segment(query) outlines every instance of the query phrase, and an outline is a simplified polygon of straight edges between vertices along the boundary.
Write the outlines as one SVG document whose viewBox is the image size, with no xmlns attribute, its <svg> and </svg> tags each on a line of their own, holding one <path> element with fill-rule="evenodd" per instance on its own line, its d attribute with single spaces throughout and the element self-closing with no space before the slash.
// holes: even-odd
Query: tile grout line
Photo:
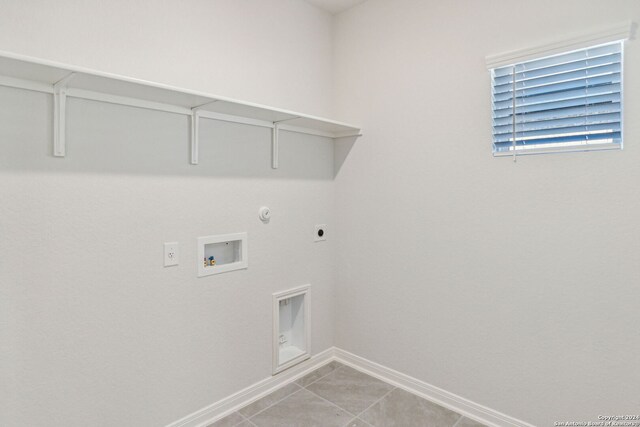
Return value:
<svg viewBox="0 0 640 427">
<path fill-rule="evenodd" d="M 242 419 L 241 421 L 233 425 L 232 427 L 236 427 L 245 422 L 249 421 L 248 418 L 247 418 L 237 411 L 235 411 L 216 421 L 212 424 L 207 426 L 208 427 L 210 427 L 217 423 L 219 421 L 221 421 L 229 417 L 234 414 L 234 413 L 239 415 Z"/>
<path fill-rule="evenodd" d="M 237 413 L 244 419 L 242 420 L 247 420 L 249 419 L 238 411 L 235 412 Z"/>
<path fill-rule="evenodd" d="M 235 427 L 249 420 L 246 417 L 239 412 L 237 411 L 235 411 L 242 419 L 243 420 L 233 426 Z"/>
<path fill-rule="evenodd" d="M 290 383 L 298 387 L 298 389 L 282 398 L 249 417 L 246 417 L 238 411 L 247 407 L 251 405 L 251 404 L 245 406 L 237 411 L 245 420 L 251 421 L 251 419 L 275 405 L 283 401 L 294 394 L 302 390 L 306 390 L 306 386 L 302 386 L 296 382 L 300 380 L 305 377 L 301 377 L 301 378 L 295 381 Z M 320 377 L 308 385 L 310 385 L 336 371 L 344 366 L 342 363 L 339 367 Z M 332 361 L 322 366 L 317 369 L 320 369 L 325 366 L 327 366 L 334 361 Z M 283 389 L 286 385 L 282 387 L 279 389 Z M 270 395 L 268 395 L 263 397 L 264 398 Z M 276 391 L 269 394 L 275 393 Z M 256 402 L 260 400 L 259 398 Z"/>
<path fill-rule="evenodd" d="M 366 425 L 367 426 L 374 427 L 373 425 L 365 421 L 358 417 L 356 417 L 348 422 L 344 427 L 349 427 L 348 423 L 349 424 L 352 421 L 360 421 Z"/>
<path fill-rule="evenodd" d="M 328 373 L 318 378 L 305 386 L 303 386 L 299 384 L 302 388 L 307 389 L 307 387 L 315 383 L 333 373 L 341 369 L 346 366 L 340 363 L 338 364 L 341 366 L 339 366 Z M 304 378 L 303 376 L 301 379 Z M 329 364 L 325 365 L 326 366 Z"/>
<path fill-rule="evenodd" d="M 230 413 L 224 417 L 217 420 L 211 424 L 209 424 L 205 427 L 214 427 L 214 425 L 220 421 L 224 420 L 233 415 L 234 414 L 238 414 L 242 419 L 241 421 L 232 425 L 232 427 L 235 427 L 243 423 L 248 420 L 248 419 L 238 412 L 236 411 Z"/>
<path fill-rule="evenodd" d="M 361 419 L 362 418 L 357 417 L 356 420 L 361 422 L 365 424 L 365 426 L 374 427 L 373 425 L 368 422 Z"/>
<path fill-rule="evenodd" d="M 484 427 L 488 427 L 487 426 L 474 419 L 461 414 L 454 410 L 444 407 L 441 405 L 436 403 L 431 400 L 418 395 L 412 391 L 409 391 L 401 387 L 396 387 L 380 378 L 373 376 L 373 377 L 393 387 L 394 388 L 367 408 L 363 411 L 359 413 L 356 417 L 359 420 L 370 426 L 376 427 L 361 418 L 362 413 L 363 414 L 372 407 L 376 404 L 381 401 L 387 396 L 394 390 L 396 389 L 405 391 L 421 399 L 431 403 L 449 410 L 459 416 L 458 420 L 450 427 L 457 427 L 460 422 L 465 418 L 471 420 L 480 424 Z M 367 375 L 372 376 L 349 365 L 342 365 L 349 367 Z"/>
<path fill-rule="evenodd" d="M 361 414 L 365 412 L 377 403 L 382 400 L 390 394 L 396 387 L 383 381 L 378 380 L 392 387 L 392 389 L 387 392 L 380 398 L 375 401 L 358 414 L 354 414 L 349 411 L 330 401 L 310 390 L 306 387 L 304 387 L 306 390 L 323 400 L 351 415 L 356 419 L 363 421 L 367 425 L 371 426 L 371 424 L 359 418 Z M 343 368 L 349 366 L 340 363 L 341 366 L 324 376 L 307 385 L 309 386 L 315 383 L 321 379 Z M 349 420 L 345 426 L 352 421 L 353 420 Z"/>
<path fill-rule="evenodd" d="M 350 420 L 344 425 L 346 426 L 354 419 L 360 420 L 369 426 L 373 426 L 369 423 L 361 419 L 360 416 L 376 404 L 384 399 L 392 392 L 398 388 L 383 381 L 382 382 L 392 387 L 392 389 L 376 400 L 362 411 L 357 414 L 351 412 L 328 400 L 307 388 L 307 387 L 328 376 L 347 366 L 338 362 L 340 366 L 310 383 L 305 386 L 300 385 L 296 382 L 290 383 L 297 386 L 299 389 L 291 393 L 261 410 L 250 417 L 246 417 L 238 411 L 235 411 L 245 419 L 241 422 L 248 421 L 251 425 L 257 426 L 250 420 L 270 408 L 280 403 L 295 394 L 300 392 L 301 390 L 305 390 L 322 400 L 343 411 L 354 418 Z M 456 424 L 460 421 L 459 419 Z"/>
<path fill-rule="evenodd" d="M 460 416 L 460 418 L 456 421 L 452 427 L 454 427 L 458 426 L 458 425 L 462 420 L 462 419 L 466 418 L 463 415 L 459 414 Z"/>
<path fill-rule="evenodd" d="M 332 402 L 319 395 L 312 391 L 307 389 L 305 389 L 305 390 L 324 401 L 337 408 L 344 412 L 353 417 L 357 417 L 357 416 L 343 408 Z"/>
<path fill-rule="evenodd" d="M 370 409 L 378 403 L 385 399 L 390 393 L 391 393 L 398 388 L 394 386 L 393 385 L 391 390 L 390 390 L 381 397 L 375 401 L 358 414 L 357 413 L 356 418 L 360 419 L 360 416 Z M 370 425 L 372 425 L 371 424 L 363 420 L 361 420 Z M 385 382 L 385 384 L 392 385 Z"/>
<path fill-rule="evenodd" d="M 251 421 L 251 417 L 252 418 L 256 416 L 270 408 L 280 403 L 294 394 L 298 393 L 299 392 L 305 389 L 294 382 L 293 382 L 289 384 L 293 384 L 298 387 L 298 389 L 287 395 L 279 400 L 275 401 L 275 402 L 254 414 L 250 417 L 245 417 L 243 416 L 246 420 Z M 242 409 L 251 405 L 252 404 L 250 404 L 240 409 Z M 285 386 L 275 391 L 282 389 L 287 386 Z M 252 403 L 257 403 L 260 399 Z M 269 396 L 269 395 L 262 397 L 265 398 Z"/>
<path fill-rule="evenodd" d="M 314 396 L 334 407 L 341 410 L 353 418 L 346 423 L 344 427 L 347 427 L 351 421 L 359 421 L 370 427 L 375 427 L 374 425 L 362 419 L 362 415 L 391 394 L 395 390 L 402 389 L 378 378 L 372 377 L 392 387 L 389 391 L 357 414 L 351 412 L 308 389 L 308 387 L 346 367 L 351 368 L 350 366 L 334 360 L 296 380 L 285 385 L 266 396 L 240 408 L 235 411 L 243 420 L 233 426 L 236 427 L 246 422 L 251 427 L 259 427 L 251 420 L 255 417 L 299 392 L 306 390 Z M 288 386 L 289 384 L 293 384 L 298 389 L 267 406 L 261 410 L 250 416 L 246 416 L 238 411 L 249 406 Z M 318 370 L 331 364 L 332 363 L 339 365 L 324 375 L 315 379 L 315 380 L 304 386 L 298 383 L 300 380 Z M 465 416 L 456 412 L 459 417 L 451 427 L 457 427 L 461 423 Z M 410 392 L 413 396 L 421 397 Z M 424 399 L 432 403 L 429 399 Z M 357 369 L 355 370 L 364 373 Z"/>
</svg>

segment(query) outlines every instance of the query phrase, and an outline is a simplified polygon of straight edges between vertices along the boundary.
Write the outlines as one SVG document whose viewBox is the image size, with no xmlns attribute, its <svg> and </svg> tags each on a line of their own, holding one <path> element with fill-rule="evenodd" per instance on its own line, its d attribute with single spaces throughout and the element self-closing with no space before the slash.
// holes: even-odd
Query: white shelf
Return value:
<svg viewBox="0 0 640 427">
<path fill-rule="evenodd" d="M 192 164 L 198 164 L 198 120 L 202 118 L 227 121 L 265 127 L 273 129 L 273 167 L 277 167 L 277 148 L 279 131 L 297 132 L 333 138 L 354 137 L 360 136 L 360 127 L 327 119 L 267 106 L 240 101 L 224 97 L 101 72 L 8 53 L 0 51 L 0 85 L 53 94 L 56 107 L 61 113 L 55 117 L 54 155 L 63 157 L 65 153 L 64 127 L 65 121 L 64 105 L 66 97 L 80 98 L 169 112 L 191 116 L 194 129 L 192 133 Z"/>
</svg>

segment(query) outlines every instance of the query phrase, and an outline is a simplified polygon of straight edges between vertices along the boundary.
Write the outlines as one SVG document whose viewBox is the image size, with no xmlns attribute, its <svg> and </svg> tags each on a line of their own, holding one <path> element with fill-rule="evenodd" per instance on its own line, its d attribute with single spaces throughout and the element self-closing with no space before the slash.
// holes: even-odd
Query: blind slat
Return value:
<svg viewBox="0 0 640 427">
<path fill-rule="evenodd" d="M 516 114 L 516 125 L 520 124 L 552 120 L 564 118 L 577 117 L 586 117 L 600 114 L 613 113 L 619 112 L 621 106 L 618 101 L 617 103 L 606 103 L 580 106 L 547 110 L 540 111 L 526 114 Z M 495 119 L 493 120 L 496 126 L 506 125 L 512 123 L 512 115 Z"/>
<path fill-rule="evenodd" d="M 535 70 L 528 71 L 521 73 L 516 73 L 516 82 L 524 81 L 551 75 L 555 75 L 577 70 L 594 68 L 610 64 L 617 64 L 621 62 L 621 53 L 615 53 L 615 54 L 598 57 L 580 61 L 562 64 L 551 67 Z M 512 83 L 513 79 L 512 73 L 511 73 L 504 76 L 495 78 L 495 85 L 499 86 Z"/>
<path fill-rule="evenodd" d="M 522 63 L 516 65 L 516 73 L 533 70 L 546 68 L 557 65 L 605 55 L 621 52 L 621 42 L 612 43 L 612 44 L 574 51 L 569 53 L 552 56 Z"/>
<path fill-rule="evenodd" d="M 604 114 L 588 116 L 564 118 L 540 122 L 524 123 L 518 124 L 516 127 L 515 132 L 520 132 L 543 129 L 554 129 L 566 127 L 585 125 L 590 125 L 608 123 L 620 123 L 620 113 L 607 113 L 609 114 Z M 498 126 L 494 126 L 494 135 L 507 134 L 512 134 L 514 131 L 511 124 Z"/>
<path fill-rule="evenodd" d="M 516 147 L 521 147 L 552 144 L 562 144 L 567 145 L 586 144 L 590 142 L 597 142 L 598 144 L 602 144 L 603 140 L 612 142 L 620 140 L 620 132 L 610 132 L 612 133 L 607 133 L 584 135 L 580 135 L 562 136 L 554 138 L 545 138 L 525 140 L 516 140 Z M 512 142 L 500 142 L 495 144 L 495 146 L 498 150 L 508 148 L 514 145 Z"/>
<path fill-rule="evenodd" d="M 516 88 L 516 98 L 522 98 L 530 96 L 534 96 L 540 94 L 564 91 L 574 89 L 591 87 L 601 85 L 619 83 L 621 76 L 619 72 L 596 76 L 584 77 L 578 79 L 567 81 L 557 81 L 548 83 L 548 84 L 535 87 L 525 88 Z M 507 99 L 511 99 L 513 91 L 511 89 L 506 91 L 497 93 L 494 95 L 501 95 L 505 93 L 509 94 Z"/>
<path fill-rule="evenodd" d="M 619 92 L 615 92 L 603 91 L 603 95 L 598 95 L 594 94 L 586 97 L 583 96 L 584 91 L 580 91 L 579 95 L 562 99 L 558 99 L 555 97 L 542 98 L 535 102 L 522 104 L 516 106 L 516 114 L 522 114 L 534 112 L 561 108 L 582 105 L 589 105 L 610 102 L 621 102 L 621 97 Z M 508 106 L 494 110 L 494 118 L 508 117 L 512 115 L 513 108 L 511 104 Z"/>
<path fill-rule="evenodd" d="M 515 65 L 516 69 L 516 73 L 524 71 L 531 71 L 537 69 L 541 69 L 577 61 L 584 59 L 594 58 L 610 54 L 618 53 L 622 51 L 622 47 L 621 42 L 617 42 L 606 45 L 576 51 L 563 54 L 550 56 L 536 60 L 528 61 Z M 512 74 L 512 66 L 507 67 L 500 67 L 493 70 L 496 77 Z"/>
<path fill-rule="evenodd" d="M 595 67 L 582 69 L 553 75 L 549 75 L 537 78 L 518 81 L 517 80 L 515 85 L 517 90 L 522 89 L 542 87 L 556 83 L 592 78 L 598 76 L 609 75 L 620 72 L 620 63 L 610 64 Z M 505 85 L 495 85 L 495 93 L 501 93 L 507 91 L 511 91 L 514 83 L 510 82 Z"/>
<path fill-rule="evenodd" d="M 602 123 L 600 124 L 554 128 L 543 129 L 527 131 L 516 131 L 516 140 L 523 140 L 535 137 L 539 137 L 563 134 L 586 134 L 613 132 L 621 132 L 621 127 L 619 123 Z M 513 142 L 513 132 L 500 134 L 494 136 L 494 143 L 507 142 Z"/>
</svg>

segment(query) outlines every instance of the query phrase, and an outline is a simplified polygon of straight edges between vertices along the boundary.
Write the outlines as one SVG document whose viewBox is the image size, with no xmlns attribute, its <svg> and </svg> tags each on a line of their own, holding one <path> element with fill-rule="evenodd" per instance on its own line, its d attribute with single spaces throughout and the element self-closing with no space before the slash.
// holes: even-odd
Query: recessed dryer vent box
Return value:
<svg viewBox="0 0 640 427">
<path fill-rule="evenodd" d="M 273 294 L 274 323 L 273 328 L 273 371 L 274 375 L 309 358 L 310 354 L 310 285 L 301 287 Z"/>
<path fill-rule="evenodd" d="M 234 234 L 219 235 L 207 236 L 198 238 L 198 276 L 202 277 L 231 271 L 241 269 L 246 269 L 248 265 L 247 233 L 236 233 Z"/>
</svg>

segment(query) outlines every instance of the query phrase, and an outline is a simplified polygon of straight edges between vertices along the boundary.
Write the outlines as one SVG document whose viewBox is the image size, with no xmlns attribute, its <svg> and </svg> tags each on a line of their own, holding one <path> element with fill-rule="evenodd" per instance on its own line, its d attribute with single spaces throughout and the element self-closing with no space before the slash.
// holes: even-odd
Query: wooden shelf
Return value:
<svg viewBox="0 0 640 427">
<path fill-rule="evenodd" d="M 101 72 L 8 53 L 0 51 L 0 86 L 5 86 L 54 94 L 54 155 L 62 157 L 65 155 L 65 107 L 66 97 L 79 98 L 187 115 L 192 118 L 191 146 L 192 150 L 192 164 L 198 164 L 198 120 L 202 118 L 227 121 L 271 128 L 273 137 L 273 167 L 277 169 L 278 143 L 278 131 L 288 131 L 316 135 L 330 138 L 357 137 L 361 135 L 359 127 L 341 122 L 267 106 L 240 101 L 224 97 Z"/>
</svg>

